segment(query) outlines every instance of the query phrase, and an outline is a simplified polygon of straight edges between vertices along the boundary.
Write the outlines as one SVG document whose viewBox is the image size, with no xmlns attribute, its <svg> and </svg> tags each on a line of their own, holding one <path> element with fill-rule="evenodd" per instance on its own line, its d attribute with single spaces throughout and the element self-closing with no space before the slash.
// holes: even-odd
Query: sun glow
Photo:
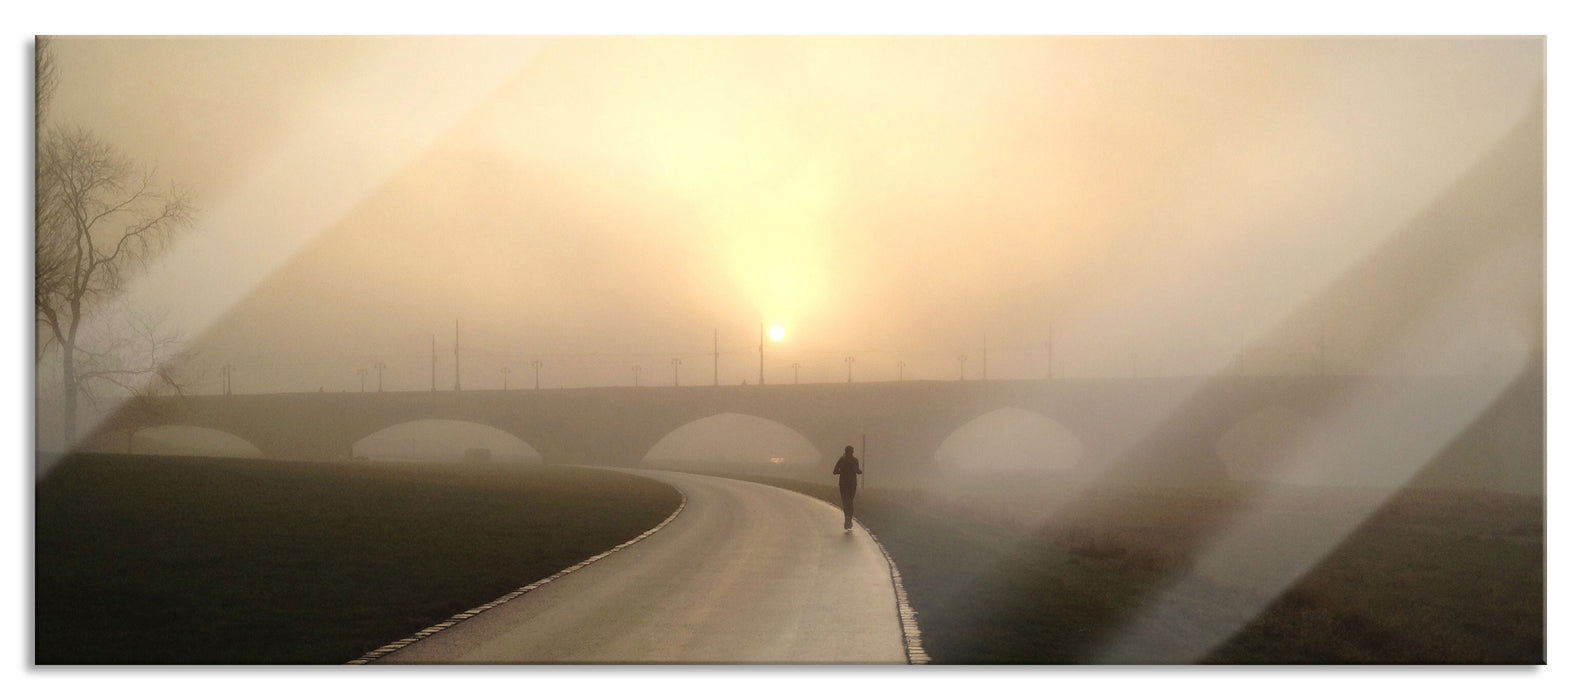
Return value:
<svg viewBox="0 0 1582 700">
<path fill-rule="evenodd" d="M 780 325 L 777 324 L 770 327 L 769 331 L 768 331 L 770 339 L 777 342 L 783 340 L 786 334 L 785 329 Z"/>
</svg>

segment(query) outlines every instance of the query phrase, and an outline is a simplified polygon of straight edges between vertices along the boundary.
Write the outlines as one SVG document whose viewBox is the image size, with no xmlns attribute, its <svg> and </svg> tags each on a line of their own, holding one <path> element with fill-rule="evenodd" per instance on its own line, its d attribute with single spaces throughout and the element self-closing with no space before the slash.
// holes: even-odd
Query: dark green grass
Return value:
<svg viewBox="0 0 1582 700">
<path fill-rule="evenodd" d="M 1188 569 L 1211 526 L 1243 508 L 1246 495 L 1231 487 L 1221 491 L 1090 492 L 1065 501 L 1057 518 L 1006 507 L 1004 498 L 987 508 L 957 494 L 867 488 L 858 493 L 857 515 L 896 559 L 923 633 L 923 646 L 936 663 L 1054 664 L 1092 663 L 1144 602 L 1167 590 L 1190 597 L 1190 614 L 1208 619 L 1253 597 L 1230 582 L 1193 580 Z M 1544 660 L 1543 513 L 1541 498 L 1484 493 L 1409 490 L 1396 495 L 1334 552 L 1203 662 L 1255 664 L 1343 663 L 1364 664 L 1537 664 Z M 835 484 L 738 474 L 839 504 Z M 1302 495 L 1317 506 L 1344 495 L 1316 490 Z M 1177 640 L 1164 639 L 1158 648 L 1170 648 Z"/>
<path fill-rule="evenodd" d="M 39 664 L 339 664 L 627 541 L 665 518 L 680 502 L 670 486 L 616 473 L 560 467 L 303 463 L 235 459 L 74 455 L 36 484 L 34 661 Z"/>
<path fill-rule="evenodd" d="M 1354 533 L 1343 545 L 1206 660 L 1215 663 L 1536 664 L 1545 662 L 1544 522 L 1541 498 L 1472 492 L 1408 491 L 1400 494 Z"/>
</svg>

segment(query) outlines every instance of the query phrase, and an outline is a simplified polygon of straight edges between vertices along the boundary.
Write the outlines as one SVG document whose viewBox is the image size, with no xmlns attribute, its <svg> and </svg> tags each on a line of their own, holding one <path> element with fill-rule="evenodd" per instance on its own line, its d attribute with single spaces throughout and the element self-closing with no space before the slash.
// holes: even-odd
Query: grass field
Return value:
<svg viewBox="0 0 1582 700">
<path fill-rule="evenodd" d="M 1252 605 L 1263 610 L 1239 632 L 1198 660 L 1207 663 L 1256 664 L 1350 663 L 1355 664 L 1537 664 L 1545 661 L 1543 498 L 1492 493 L 1409 490 L 1396 494 L 1306 575 L 1270 602 L 1247 580 L 1198 578 L 1189 567 L 1218 525 L 1244 509 L 1253 494 L 1234 487 L 1193 491 L 1128 491 L 1039 494 L 1066 484 L 1032 479 L 1006 487 L 951 491 L 865 489 L 858 495 L 858 516 L 896 559 L 923 632 L 923 645 L 935 663 L 1051 664 L 1093 663 L 1144 604 L 1160 593 L 1186 598 L 1187 618 L 1208 619 L 1226 609 Z M 1314 488 L 1282 491 L 1292 514 L 1284 526 L 1293 532 L 1343 506 L 1351 492 Z M 756 474 L 737 475 L 795 490 L 838 504 L 834 484 L 772 478 Z M 1150 645 L 1166 650 L 1186 644 L 1192 630 L 1160 627 Z"/>
<path fill-rule="evenodd" d="M 616 473 L 568 468 L 468 464 L 294 463 L 233 459 L 74 454 L 36 483 L 35 499 L 34 662 L 43 664 L 339 664 L 622 543 L 658 523 L 679 505 L 679 495 L 667 485 Z"/>
</svg>

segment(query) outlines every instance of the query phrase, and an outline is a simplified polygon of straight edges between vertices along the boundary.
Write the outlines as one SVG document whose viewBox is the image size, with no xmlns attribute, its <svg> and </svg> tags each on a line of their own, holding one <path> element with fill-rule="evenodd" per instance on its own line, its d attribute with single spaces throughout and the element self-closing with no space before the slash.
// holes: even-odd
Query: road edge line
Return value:
<svg viewBox="0 0 1582 700">
<path fill-rule="evenodd" d="M 921 631 L 916 619 L 915 611 L 910 604 L 897 564 L 883 544 L 860 520 L 854 517 L 853 521 L 864 529 L 863 530 L 878 547 L 888 564 L 897 603 L 897 613 L 902 633 L 902 638 L 908 665 L 925 665 L 930 663 L 931 659 L 922 647 Z"/>
<path fill-rule="evenodd" d="M 681 496 L 681 502 L 671 514 L 657 525 L 625 542 L 556 573 L 510 592 L 488 603 L 451 616 L 444 621 L 431 626 L 409 636 L 382 646 L 346 663 L 346 665 L 365 665 L 378 659 L 489 610 L 495 608 L 630 546 L 651 536 L 677 518 L 687 505 L 687 495 L 680 489 L 670 485 Z"/>
<path fill-rule="evenodd" d="M 898 621 L 901 629 L 903 646 L 908 665 L 929 665 L 933 661 L 922 647 L 922 638 L 915 611 L 910 604 L 897 564 L 883 544 L 859 518 L 851 518 L 878 548 L 887 561 L 896 600 Z M 698 472 L 679 472 L 735 480 L 781 490 L 807 498 L 840 512 L 840 508 L 826 500 L 795 490 L 751 479 L 722 474 L 710 474 Z"/>
</svg>

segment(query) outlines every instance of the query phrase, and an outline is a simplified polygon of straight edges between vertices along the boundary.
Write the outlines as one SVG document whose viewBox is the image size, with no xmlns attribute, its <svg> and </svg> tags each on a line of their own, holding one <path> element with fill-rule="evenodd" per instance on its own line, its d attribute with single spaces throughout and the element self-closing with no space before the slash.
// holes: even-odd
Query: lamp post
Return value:
<svg viewBox="0 0 1582 700">
<path fill-rule="evenodd" d="M 855 362 L 855 358 L 852 356 L 845 356 L 845 361 L 848 366 L 848 384 L 852 382 L 852 374 L 851 365 Z"/>
<path fill-rule="evenodd" d="M 375 366 L 377 373 L 377 392 L 383 392 L 382 381 L 382 373 L 386 366 L 384 362 L 378 362 Z"/>
<path fill-rule="evenodd" d="M 357 370 L 359 378 L 359 391 L 360 393 L 365 391 L 365 376 L 367 371 L 366 368 L 360 368 Z"/>
<path fill-rule="evenodd" d="M 964 364 L 967 357 L 964 353 L 963 355 L 958 355 L 958 360 L 960 367 L 960 380 L 964 381 L 965 377 L 964 368 Z"/>
<path fill-rule="evenodd" d="M 510 371 L 510 367 L 501 367 L 500 372 L 502 376 L 502 390 L 508 390 L 508 378 Z"/>
<path fill-rule="evenodd" d="M 898 381 L 904 381 L 904 369 L 907 364 L 903 361 L 898 361 Z"/>
<path fill-rule="evenodd" d="M 534 370 L 534 388 L 539 390 L 539 371 L 543 364 L 540 360 L 535 359 L 530 363 Z"/>
<path fill-rule="evenodd" d="M 634 373 L 634 387 L 640 386 L 640 375 L 641 365 L 634 365 L 632 369 Z"/>
<path fill-rule="evenodd" d="M 680 358 L 672 358 L 671 363 L 673 366 L 673 386 L 679 386 L 679 367 L 682 362 Z"/>
<path fill-rule="evenodd" d="M 793 384 L 799 384 L 799 373 L 800 363 L 792 363 L 793 371 Z"/>
</svg>

